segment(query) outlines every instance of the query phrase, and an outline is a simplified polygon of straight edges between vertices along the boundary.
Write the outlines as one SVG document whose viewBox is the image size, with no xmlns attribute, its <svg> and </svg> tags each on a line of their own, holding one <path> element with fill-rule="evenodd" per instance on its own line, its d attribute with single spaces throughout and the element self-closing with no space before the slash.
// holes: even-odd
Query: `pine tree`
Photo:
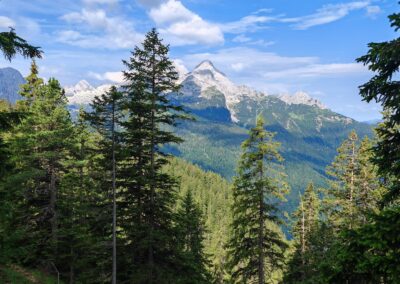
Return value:
<svg viewBox="0 0 400 284">
<path fill-rule="evenodd" d="M 211 279 L 207 270 L 209 262 L 204 252 L 204 242 L 205 226 L 203 221 L 202 214 L 196 203 L 194 202 L 191 191 L 187 191 L 177 211 L 177 217 L 176 219 L 178 236 L 177 243 L 180 246 L 183 253 L 186 273 L 185 274 L 186 279 L 181 279 L 182 283 L 210 283 Z"/>
<path fill-rule="evenodd" d="M 6 59 L 10 61 L 19 52 L 23 57 L 28 58 L 36 58 L 34 57 L 41 58 L 42 56 L 42 52 L 39 47 L 33 46 L 27 43 L 27 41 L 20 37 L 16 34 L 14 29 L 13 28 L 8 32 L 0 32 L 0 49 Z"/>
<path fill-rule="evenodd" d="M 232 207 L 233 217 L 231 238 L 229 243 L 230 265 L 233 271 L 232 278 L 235 283 L 246 283 L 255 282 L 264 284 L 266 280 L 266 273 L 265 269 L 267 266 L 273 269 L 282 265 L 283 259 L 283 253 L 286 246 L 282 237 L 270 226 L 279 224 L 277 201 L 283 199 L 283 195 L 287 190 L 282 169 L 279 165 L 283 160 L 278 151 L 279 143 L 273 141 L 274 134 L 265 130 L 263 118 L 259 116 L 255 127 L 250 130 L 250 137 L 242 145 L 243 153 L 239 162 L 238 175 L 234 180 L 233 193 L 233 203 Z"/>
<path fill-rule="evenodd" d="M 120 194 L 120 213 L 123 217 L 119 223 L 125 235 L 124 245 L 127 263 L 121 264 L 128 268 L 126 277 L 130 281 L 138 283 L 167 283 L 172 281 L 179 275 L 177 261 L 179 254 L 175 246 L 172 208 L 175 203 L 177 182 L 174 178 L 162 172 L 162 168 L 168 161 L 162 147 L 167 144 L 181 142 L 182 140 L 169 131 L 167 127 L 175 126 L 177 119 L 183 118 L 182 108 L 171 103 L 168 97 L 170 92 L 176 92 L 180 88 L 177 84 L 178 75 L 172 63 L 168 58 L 169 47 L 163 44 L 156 30 L 154 29 L 147 34 L 141 47 L 136 47 L 128 61 L 123 61 L 128 70 L 124 72 L 126 83 L 124 88 L 127 101 L 125 109 L 126 113 L 126 121 L 120 123 L 124 129 L 123 145 L 124 158 L 121 162 L 120 174 L 123 179 L 123 190 Z"/>
</svg>

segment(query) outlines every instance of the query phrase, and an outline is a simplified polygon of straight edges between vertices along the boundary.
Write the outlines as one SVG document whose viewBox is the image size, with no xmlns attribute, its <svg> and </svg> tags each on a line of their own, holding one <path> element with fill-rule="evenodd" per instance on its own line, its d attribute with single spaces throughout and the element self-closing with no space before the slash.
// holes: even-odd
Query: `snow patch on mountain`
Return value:
<svg viewBox="0 0 400 284">
<path fill-rule="evenodd" d="M 100 96 L 106 92 L 110 89 L 112 85 L 109 84 L 103 85 L 96 87 L 91 86 L 86 80 L 80 80 L 76 85 L 72 86 L 68 86 L 64 88 L 69 104 L 87 104 L 91 103 L 96 96 Z"/>
<path fill-rule="evenodd" d="M 322 103 L 316 99 L 310 97 L 307 93 L 303 92 L 297 92 L 293 95 L 285 94 L 277 97 L 286 103 L 290 105 L 291 104 L 301 104 L 313 106 L 317 107 L 321 109 L 327 109 L 327 106 Z"/>
<path fill-rule="evenodd" d="M 179 60 L 173 62 L 179 74 L 179 82 L 182 86 L 181 92 L 184 96 L 193 97 L 199 97 L 209 99 L 209 89 L 213 88 L 223 94 L 225 98 L 226 106 L 230 113 L 232 122 L 239 122 L 235 111 L 235 106 L 245 99 L 249 99 L 257 101 L 269 95 L 268 93 L 257 91 L 247 86 L 234 84 L 224 73 L 217 69 L 210 60 L 205 60 L 195 67 L 191 72 L 187 72 L 187 70 Z M 65 88 L 67 97 L 70 104 L 87 104 L 91 103 L 95 96 L 99 96 L 109 90 L 112 85 L 102 85 L 98 87 L 93 87 L 86 80 L 82 80 L 75 85 Z M 285 94 L 277 97 L 287 104 L 301 104 L 308 105 L 322 109 L 328 108 L 319 101 L 311 97 L 306 92 L 298 92 L 293 95 Z"/>
</svg>

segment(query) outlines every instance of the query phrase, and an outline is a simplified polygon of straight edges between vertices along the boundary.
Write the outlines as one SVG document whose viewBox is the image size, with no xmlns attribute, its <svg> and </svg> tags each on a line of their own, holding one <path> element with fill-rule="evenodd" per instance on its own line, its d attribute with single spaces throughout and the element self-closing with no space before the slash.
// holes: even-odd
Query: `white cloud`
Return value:
<svg viewBox="0 0 400 284">
<path fill-rule="evenodd" d="M 203 19 L 198 15 L 188 9 L 178 0 L 169 0 L 158 5 L 151 7 L 149 14 L 150 18 L 157 24 L 160 32 L 167 41 L 174 45 L 206 44 L 207 45 L 219 44 L 224 42 L 223 32 L 218 25 L 208 22 Z"/>
<path fill-rule="evenodd" d="M 366 9 L 367 13 L 367 17 L 368 16 L 372 18 L 375 18 L 378 13 L 379 15 L 382 11 L 380 7 L 378 6 L 368 6 Z"/>
<path fill-rule="evenodd" d="M 0 16 L 0 28 L 4 28 L 8 29 L 10 27 L 15 27 L 16 25 L 15 20 L 14 22 L 11 18 L 4 16 Z"/>
<path fill-rule="evenodd" d="M 266 27 L 261 24 L 263 24 L 274 21 L 277 19 L 275 17 L 271 17 L 255 15 L 250 15 L 240 19 L 239 21 L 236 21 L 223 24 L 220 25 L 223 32 L 232 33 L 237 34 L 235 33 L 253 32 Z"/>
<path fill-rule="evenodd" d="M 231 65 L 232 69 L 235 71 L 240 71 L 244 68 L 244 64 L 240 62 L 232 64 Z"/>
<path fill-rule="evenodd" d="M 251 38 L 244 35 L 245 34 L 241 34 L 237 36 L 232 39 L 233 42 L 242 43 L 250 42 L 251 40 Z"/>
<path fill-rule="evenodd" d="M 79 12 L 74 12 L 66 14 L 60 18 L 67 22 L 80 28 L 60 31 L 58 34 L 58 41 L 72 45 L 88 48 L 104 48 L 109 49 L 132 48 L 142 40 L 143 35 L 135 31 L 132 23 L 120 17 L 110 17 L 104 10 L 100 9 L 91 10 L 87 9 L 83 9 Z"/>
<path fill-rule="evenodd" d="M 291 78 L 296 77 L 298 78 L 330 76 L 332 77 L 339 76 L 346 76 L 350 74 L 359 74 L 368 72 L 367 68 L 361 64 L 355 63 L 334 63 L 330 64 L 311 64 L 307 66 L 277 71 L 267 72 L 262 76 L 267 79 Z"/>
<path fill-rule="evenodd" d="M 89 72 L 88 75 L 90 77 L 97 80 L 102 81 L 106 81 L 120 84 L 121 83 L 125 82 L 124 81 L 123 73 L 121 72 L 106 72 L 101 74 L 94 72 Z"/>
<path fill-rule="evenodd" d="M 353 2 L 337 4 L 331 4 L 325 5 L 319 9 L 313 14 L 305 16 L 293 18 L 282 18 L 278 21 L 289 23 L 293 23 L 292 28 L 300 30 L 304 30 L 309 28 L 315 26 L 326 24 L 336 21 L 348 15 L 351 11 L 363 9 L 368 9 L 370 6 L 370 1 L 357 1 Z"/>
</svg>

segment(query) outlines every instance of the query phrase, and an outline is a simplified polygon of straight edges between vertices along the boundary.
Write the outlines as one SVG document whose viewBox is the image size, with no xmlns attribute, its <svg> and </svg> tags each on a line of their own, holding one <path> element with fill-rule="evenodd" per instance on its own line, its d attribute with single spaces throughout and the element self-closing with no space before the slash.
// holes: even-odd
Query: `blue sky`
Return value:
<svg viewBox="0 0 400 284">
<path fill-rule="evenodd" d="M 41 46 L 45 53 L 43 59 L 38 61 L 41 74 L 44 78 L 57 77 L 63 85 L 72 85 L 84 78 L 94 85 L 120 81 L 120 71 L 124 68 L 120 60 L 128 58 L 133 47 L 141 42 L 145 33 L 153 27 L 157 27 L 165 41 L 171 45 L 171 55 L 180 71 L 190 70 L 202 60 L 209 59 L 222 71 L 239 84 L 245 84 L 270 94 L 287 93 L 303 91 L 320 100 L 333 110 L 362 121 L 380 118 L 379 106 L 361 102 L 357 87 L 373 75 L 362 65 L 355 63 L 356 58 L 366 53 L 368 43 L 389 40 L 397 36 L 388 24 L 387 15 L 399 10 L 399 5 L 393 0 L 326 1 L 314 0 L 151 0 L 0 0 L 0 30 L 4 31 L 11 26 L 32 44 Z M 29 70 L 29 61 L 18 57 L 10 63 L 0 58 L 0 67 L 12 66 L 26 75 Z"/>
</svg>

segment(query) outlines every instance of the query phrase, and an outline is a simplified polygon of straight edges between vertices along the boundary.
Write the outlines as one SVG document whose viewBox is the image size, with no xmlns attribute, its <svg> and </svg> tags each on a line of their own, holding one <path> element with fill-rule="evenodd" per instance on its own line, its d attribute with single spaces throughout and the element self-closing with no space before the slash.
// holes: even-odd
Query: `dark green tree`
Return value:
<svg viewBox="0 0 400 284">
<path fill-rule="evenodd" d="M 359 87 L 361 95 L 365 101 L 369 102 L 374 100 L 382 105 L 384 112 L 384 122 L 377 127 L 378 142 L 374 148 L 374 160 L 378 168 L 379 174 L 387 179 L 388 185 L 390 182 L 390 190 L 385 199 L 385 204 L 394 200 L 400 195 L 400 96 L 400 81 L 398 81 L 398 75 L 400 64 L 399 60 L 400 54 L 399 43 L 400 45 L 400 37 L 390 41 L 378 43 L 369 43 L 369 49 L 367 54 L 358 58 L 357 61 L 362 63 L 367 66 L 372 71 L 376 73 L 369 81 Z M 397 33 L 400 28 L 400 13 L 395 13 L 389 16 L 390 24 Z"/>
<path fill-rule="evenodd" d="M 21 243 L 14 246 L 21 246 L 20 250 L 25 249 L 25 261 L 30 264 L 42 264 L 52 266 L 57 258 L 59 235 L 59 192 L 65 168 L 65 162 L 68 156 L 73 134 L 73 127 L 68 110 L 64 92 L 56 79 L 50 79 L 47 84 L 38 85 L 37 95 L 28 109 L 28 114 L 14 130 L 10 143 L 12 158 L 15 168 L 13 173 L 7 178 L 8 190 L 13 191 L 13 197 L 15 201 L 16 215 L 13 221 L 16 228 L 25 232 L 21 239 Z"/>
<path fill-rule="evenodd" d="M 6 59 L 10 61 L 17 53 L 21 54 L 24 58 L 36 58 L 34 57 L 41 58 L 42 56 L 42 52 L 39 47 L 33 46 L 27 43 L 27 41 L 20 37 L 16 34 L 14 29 L 12 28 L 7 32 L 0 32 L 0 49 Z"/>
<path fill-rule="evenodd" d="M 99 176 L 101 188 L 103 193 L 108 193 L 111 189 L 112 197 L 112 279 L 112 283 L 116 283 L 117 269 L 117 231 L 116 194 L 117 186 L 116 181 L 117 153 L 120 147 L 120 140 L 121 136 L 119 130 L 121 121 L 123 117 L 122 109 L 123 97 L 121 92 L 118 92 L 114 85 L 109 91 L 99 97 L 96 97 L 91 104 L 92 111 L 85 115 L 86 119 L 100 137 L 96 150 L 99 157 L 97 164 L 99 166 L 97 169 L 102 177 Z"/>
<path fill-rule="evenodd" d="M 176 190 L 177 184 L 176 179 L 162 172 L 162 168 L 168 161 L 162 147 L 171 143 L 178 143 L 183 141 L 167 129 L 176 125 L 178 119 L 185 117 L 182 108 L 170 102 L 169 95 L 180 90 L 177 83 L 178 75 L 173 64 L 168 58 L 169 47 L 163 44 L 156 30 L 152 29 L 146 36 L 142 46 L 135 48 L 130 59 L 124 62 L 127 69 L 124 73 L 126 84 L 124 88 L 127 102 L 124 108 L 126 115 L 126 120 L 120 123 L 124 130 L 123 145 L 123 157 L 120 168 L 123 189 L 119 195 L 119 213 L 123 217 L 119 223 L 125 237 L 123 245 L 128 256 L 122 257 L 128 262 L 120 265 L 128 268 L 125 276 L 130 281 L 137 283 L 165 283 L 174 282 L 179 272 L 179 266 L 176 261 L 180 256 L 175 242 L 173 208 L 176 201 Z"/>
<path fill-rule="evenodd" d="M 176 220 L 178 236 L 177 243 L 181 248 L 180 250 L 183 252 L 185 274 L 186 279 L 181 279 L 181 283 L 210 283 L 211 281 L 208 270 L 209 262 L 204 252 L 204 246 L 205 224 L 204 225 L 202 214 L 198 206 L 194 201 L 191 191 L 187 191 L 181 202 L 176 214 L 177 216 Z"/>
<path fill-rule="evenodd" d="M 263 118 L 259 116 L 255 127 L 250 130 L 250 137 L 242 143 L 242 149 L 243 153 L 239 161 L 238 174 L 234 181 L 232 209 L 233 217 L 231 237 L 229 244 L 230 264 L 232 270 L 233 283 L 249 283 L 256 282 L 262 284 L 266 283 L 266 278 L 271 277 L 271 273 L 266 273 L 266 268 L 275 269 L 283 265 L 286 243 L 280 234 L 273 229 L 273 225 L 280 224 L 277 205 L 287 191 L 287 186 L 284 180 L 285 176 L 280 165 L 283 159 L 278 152 L 279 143 L 273 141 L 274 134 L 265 130 Z"/>
</svg>

